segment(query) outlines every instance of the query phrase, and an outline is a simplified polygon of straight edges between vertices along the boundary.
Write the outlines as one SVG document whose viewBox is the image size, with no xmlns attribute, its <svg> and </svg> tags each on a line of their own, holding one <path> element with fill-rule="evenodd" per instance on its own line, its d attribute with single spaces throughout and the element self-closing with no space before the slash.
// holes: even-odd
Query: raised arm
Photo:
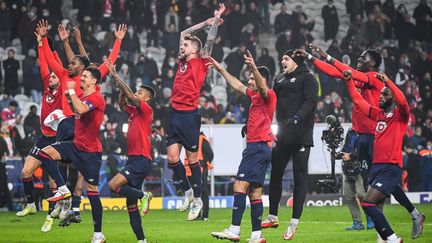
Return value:
<svg viewBox="0 0 432 243">
<path fill-rule="evenodd" d="M 259 72 L 257 68 L 253 58 L 248 49 L 247 52 L 244 56 L 245 59 L 245 63 L 248 64 L 249 67 L 253 75 L 255 80 L 256 86 L 261 96 L 266 99 L 267 97 L 268 91 L 268 87 L 266 81 Z"/>
<path fill-rule="evenodd" d="M 65 94 L 69 102 L 69 103 L 71 110 L 75 112 L 76 114 L 81 115 L 90 111 L 90 106 L 85 103 L 81 101 L 78 97 L 75 92 L 75 88 L 76 84 L 74 81 L 68 81 L 66 84 L 67 89 Z"/>
<path fill-rule="evenodd" d="M 382 73 L 379 73 L 375 76 L 380 80 L 391 90 L 393 94 L 393 98 L 398 105 L 399 109 L 401 113 L 404 117 L 409 117 L 410 113 L 410 111 L 408 103 L 402 91 L 388 78 L 386 74 Z"/>
<path fill-rule="evenodd" d="M 115 69 L 115 65 L 113 64 L 111 60 L 105 58 L 104 63 L 114 79 L 120 90 L 125 96 L 129 102 L 131 104 L 140 109 L 140 101 L 138 97 L 136 97 L 132 90 L 127 86 L 117 73 Z"/>
<path fill-rule="evenodd" d="M 343 79 L 343 77 L 342 73 L 338 69 L 331 65 L 327 63 L 316 58 L 309 53 L 302 49 L 298 49 L 294 51 L 293 55 L 303 57 L 309 60 L 316 68 L 329 76 L 341 79 Z"/>
<path fill-rule="evenodd" d="M 126 112 L 127 108 L 127 102 L 126 98 L 127 99 L 124 93 L 122 92 L 120 92 L 119 96 L 119 100 L 118 102 L 119 106 L 122 111 Z"/>
<path fill-rule="evenodd" d="M 127 25 L 123 24 L 120 24 L 117 31 L 114 34 L 116 38 L 115 42 L 111 51 L 108 58 L 113 63 L 115 63 L 118 57 L 119 51 L 120 53 L 120 48 L 122 43 L 122 39 L 123 39 L 126 33 L 127 29 Z M 109 70 L 105 64 L 106 63 L 102 63 L 98 68 L 101 73 L 101 78 L 103 78 L 108 74 Z"/>
<path fill-rule="evenodd" d="M 45 85 L 45 81 L 50 74 L 49 71 L 48 65 L 46 61 L 45 56 L 43 51 L 42 40 L 41 36 L 36 32 L 33 33 L 36 35 L 36 36 L 38 44 L 38 54 L 40 70 L 41 77 Z"/>
<path fill-rule="evenodd" d="M 218 25 L 222 24 L 223 22 L 222 18 L 217 20 L 219 21 L 215 21 L 215 18 L 209 18 L 207 20 L 190 27 L 187 29 L 181 32 L 180 36 L 179 47 L 179 49 L 182 45 L 186 36 L 190 35 L 191 36 L 195 35 L 198 32 L 209 26 L 211 26 L 216 22 L 218 23 Z"/>
<path fill-rule="evenodd" d="M 82 56 L 83 56 L 90 60 L 84 47 L 82 40 L 80 31 L 78 27 L 76 26 L 73 27 L 75 40 L 77 44 L 79 50 L 79 54 Z"/>
<path fill-rule="evenodd" d="M 371 106 L 368 102 L 363 99 L 363 98 L 357 90 L 357 89 L 352 78 L 352 74 L 351 70 L 345 70 L 344 72 L 343 70 L 344 79 L 346 82 L 347 88 L 351 98 L 354 104 L 355 104 L 359 107 L 362 112 L 375 121 L 377 118 L 376 114 L 381 110 L 379 108 Z M 371 111 L 374 110 L 374 112 Z"/>
<path fill-rule="evenodd" d="M 207 57 L 208 61 L 210 61 L 205 64 L 209 67 L 212 67 L 221 74 L 233 89 L 242 94 L 247 95 L 246 93 L 247 87 L 243 84 L 236 78 L 229 73 L 228 73 L 226 69 L 223 68 L 221 64 L 216 61 L 216 60 L 209 56 L 210 57 Z"/>
<path fill-rule="evenodd" d="M 60 77 L 63 75 L 63 72 L 67 72 L 67 70 L 63 68 L 61 64 L 56 61 L 54 56 L 49 47 L 49 44 L 47 39 L 48 29 L 48 23 L 46 20 L 42 20 L 38 22 L 37 27 L 38 25 L 37 31 L 40 36 L 41 36 L 42 40 L 42 45 L 44 56 L 45 54 L 46 61 L 48 65 L 57 76 Z"/>
<path fill-rule="evenodd" d="M 65 51 L 66 56 L 68 61 L 70 61 L 75 55 L 70 45 L 69 40 L 69 33 L 62 24 L 59 24 L 58 29 L 58 33 L 61 40 L 63 44 Z"/>
<path fill-rule="evenodd" d="M 217 35 L 218 25 L 220 18 L 220 17 L 225 10 L 225 7 L 223 3 L 220 3 L 219 5 L 219 9 L 214 11 L 214 20 L 208 33 L 206 42 L 203 49 L 202 48 L 201 53 L 202 57 L 206 57 L 211 55 L 212 49 L 215 39 Z"/>
</svg>

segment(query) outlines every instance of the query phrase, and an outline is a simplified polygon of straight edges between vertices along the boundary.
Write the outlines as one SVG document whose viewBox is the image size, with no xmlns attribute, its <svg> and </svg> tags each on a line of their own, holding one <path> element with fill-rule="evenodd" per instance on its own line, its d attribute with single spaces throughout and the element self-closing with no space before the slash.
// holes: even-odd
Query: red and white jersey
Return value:
<svg viewBox="0 0 432 243">
<path fill-rule="evenodd" d="M 251 99 L 251 105 L 249 109 L 249 117 L 247 123 L 247 142 L 268 142 L 273 141 L 274 136 L 272 132 L 271 125 L 276 105 L 277 98 L 275 93 L 272 89 L 268 89 L 267 94 L 267 99 L 263 98 L 258 91 L 254 91 L 248 88 L 246 91 L 247 96 Z"/>
<path fill-rule="evenodd" d="M 146 157 L 151 160 L 151 142 L 150 138 L 152 130 L 151 128 L 153 120 L 153 110 L 147 102 L 141 101 L 139 109 L 134 106 L 128 105 L 126 111 L 128 113 L 129 121 L 129 126 L 127 134 L 128 155 L 133 155 L 142 156 Z"/>
</svg>

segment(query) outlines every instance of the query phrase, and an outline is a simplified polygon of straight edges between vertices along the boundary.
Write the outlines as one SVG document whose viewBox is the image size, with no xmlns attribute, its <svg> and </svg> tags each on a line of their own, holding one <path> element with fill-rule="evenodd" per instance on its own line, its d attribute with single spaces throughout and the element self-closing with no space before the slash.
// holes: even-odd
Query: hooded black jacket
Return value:
<svg viewBox="0 0 432 243">
<path fill-rule="evenodd" d="M 289 144 L 298 144 L 308 146 L 313 146 L 313 138 L 314 114 L 318 97 L 318 84 L 314 76 L 310 73 L 308 68 L 305 63 L 301 63 L 291 74 L 280 73 L 274 80 L 274 90 L 277 97 L 276 112 L 276 116 L 279 127 L 278 134 L 278 141 Z M 300 116 L 300 122 L 296 124 L 284 124 L 284 121 L 294 116 L 295 115 Z"/>
</svg>

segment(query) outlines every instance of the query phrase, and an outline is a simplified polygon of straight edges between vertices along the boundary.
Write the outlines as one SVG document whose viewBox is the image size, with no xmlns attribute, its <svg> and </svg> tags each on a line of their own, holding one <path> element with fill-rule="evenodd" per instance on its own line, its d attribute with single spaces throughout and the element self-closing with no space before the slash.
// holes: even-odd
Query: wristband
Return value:
<svg viewBox="0 0 432 243">
<path fill-rule="evenodd" d="M 313 58 L 313 56 L 312 55 L 308 53 L 307 58 L 308 60 L 312 60 Z"/>
<path fill-rule="evenodd" d="M 69 96 L 70 95 L 75 95 L 76 93 L 74 89 L 68 89 Z"/>
<path fill-rule="evenodd" d="M 328 62 L 332 62 L 332 58 L 329 54 L 326 59 Z"/>
</svg>

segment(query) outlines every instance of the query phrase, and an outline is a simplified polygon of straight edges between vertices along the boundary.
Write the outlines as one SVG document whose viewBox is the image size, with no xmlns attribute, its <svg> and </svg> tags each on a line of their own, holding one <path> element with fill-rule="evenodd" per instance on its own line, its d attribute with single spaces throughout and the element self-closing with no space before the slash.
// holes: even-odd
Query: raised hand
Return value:
<svg viewBox="0 0 432 243">
<path fill-rule="evenodd" d="M 352 71 L 350 70 L 346 70 L 342 72 L 343 76 L 345 81 L 348 81 L 352 79 Z"/>
<path fill-rule="evenodd" d="M 207 57 L 208 61 L 206 64 L 206 65 L 209 69 L 210 67 L 213 68 L 214 68 L 219 72 L 224 69 L 223 68 L 222 65 L 213 58 L 210 56 Z"/>
<path fill-rule="evenodd" d="M 108 69 L 111 74 L 114 75 L 116 74 L 116 68 L 115 70 L 116 65 L 112 63 L 112 60 L 110 59 L 106 59 L 105 57 L 104 62 L 104 63 Z"/>
<path fill-rule="evenodd" d="M 221 4 L 220 2 L 219 7 L 218 9 L 214 11 L 214 16 L 220 18 L 223 13 L 225 10 L 225 6 L 222 2 Z"/>
<path fill-rule="evenodd" d="M 298 49 L 294 50 L 294 51 L 291 57 L 292 58 L 293 58 L 297 56 L 298 56 L 302 57 L 307 58 L 308 54 L 305 50 L 301 49 Z"/>
<path fill-rule="evenodd" d="M 326 58 L 328 57 L 328 54 L 321 48 L 316 46 L 311 43 L 310 42 L 309 47 L 312 51 L 313 52 L 318 53 L 321 57 Z"/>
<path fill-rule="evenodd" d="M 248 49 L 244 55 L 245 61 L 245 62 L 251 69 L 256 67 L 256 65 L 254 61 L 253 57 L 249 50 Z"/>
<path fill-rule="evenodd" d="M 69 33 L 62 24 L 59 24 L 58 29 L 58 33 L 61 40 L 62 41 L 67 41 L 69 38 Z"/>
<path fill-rule="evenodd" d="M 212 26 L 215 20 L 215 18 L 213 17 L 211 18 L 209 18 L 206 22 L 208 26 Z M 218 22 L 218 26 L 222 25 L 224 22 L 224 20 L 220 18 L 219 18 Z"/>
<path fill-rule="evenodd" d="M 42 38 L 47 36 L 48 34 L 48 22 L 49 21 L 41 19 L 43 20 L 40 20 L 37 24 L 37 30 L 39 34 Z"/>
<path fill-rule="evenodd" d="M 76 82 L 74 81 L 68 81 L 66 84 L 67 89 L 69 90 L 70 89 L 74 89 L 76 86 Z"/>
<path fill-rule="evenodd" d="M 37 28 L 34 32 L 35 35 L 37 39 L 38 44 L 41 44 L 42 42 L 42 37 L 39 35 L 38 30 Z"/>
<path fill-rule="evenodd" d="M 376 73 L 376 78 L 383 82 L 385 84 L 390 80 L 386 74 L 384 73 Z"/>
<path fill-rule="evenodd" d="M 120 24 L 117 30 L 114 34 L 117 39 L 123 39 L 126 33 L 127 29 L 127 25 L 125 24 Z"/>
<path fill-rule="evenodd" d="M 74 26 L 73 28 L 75 39 L 77 42 L 82 42 L 80 30 L 77 26 Z"/>
</svg>

